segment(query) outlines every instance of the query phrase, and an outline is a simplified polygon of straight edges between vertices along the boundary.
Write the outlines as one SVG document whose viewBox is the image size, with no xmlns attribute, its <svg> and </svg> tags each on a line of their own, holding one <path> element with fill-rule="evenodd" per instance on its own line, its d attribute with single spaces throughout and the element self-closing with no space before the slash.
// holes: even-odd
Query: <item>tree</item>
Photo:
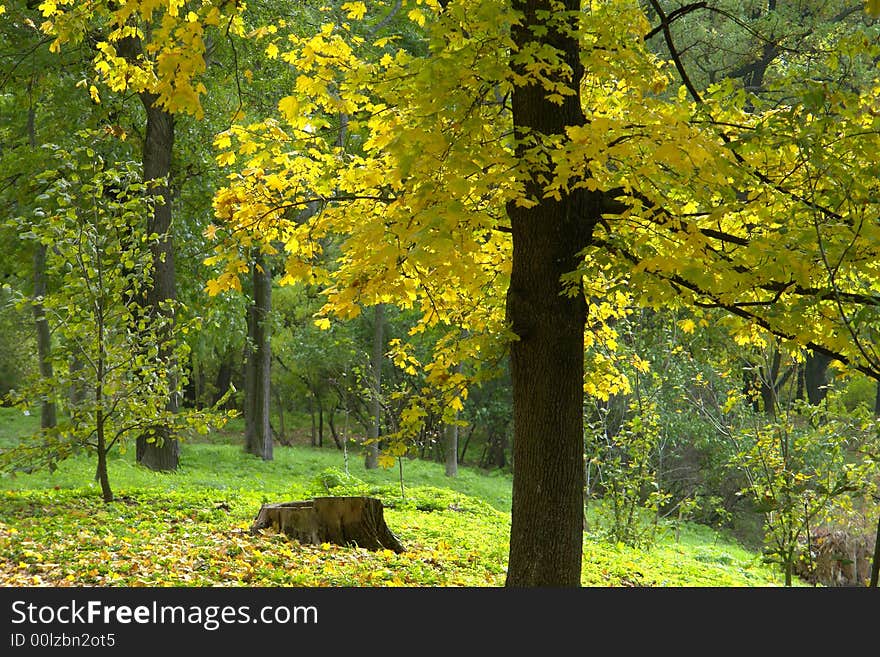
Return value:
<svg viewBox="0 0 880 657">
<path fill-rule="evenodd" d="M 430 56 L 390 46 L 390 38 L 362 39 L 356 22 L 377 21 L 359 1 L 343 6 L 354 26 L 327 21 L 316 33 L 290 36 L 285 58 L 299 67 L 295 89 L 279 102 L 278 117 L 232 128 L 217 139 L 221 163 L 244 160 L 215 199 L 218 216 L 233 232 L 283 241 L 288 254 L 287 275 L 326 281 L 327 311 L 351 318 L 364 306 L 391 302 L 422 310 L 421 326 L 453 326 L 472 335 L 466 358 L 493 340 L 510 340 L 514 417 L 514 502 L 508 584 L 577 585 L 581 570 L 582 388 L 599 389 L 602 380 L 582 380 L 587 294 L 658 309 L 665 305 L 727 311 L 726 327 L 744 344 L 773 335 L 791 349 L 804 347 L 876 378 L 880 373 L 870 335 L 877 308 L 863 265 L 878 258 L 876 229 L 864 213 L 873 202 L 876 132 L 865 127 L 862 108 L 873 107 L 877 90 L 819 83 L 804 76 L 808 61 L 795 61 L 775 79 L 789 102 L 773 108 L 726 79 L 700 90 L 689 77 L 669 28 L 683 14 L 650 2 L 659 25 L 652 26 L 635 2 L 514 2 L 409 4 L 406 17 L 423 28 Z M 847 56 L 860 68 L 872 57 L 869 35 L 855 27 L 821 52 Z M 321 237 L 338 235 L 342 256 L 330 267 L 320 261 Z M 430 369 L 435 380 L 448 379 L 455 364 L 442 345 Z M 661 33 L 670 49 L 667 63 L 646 50 L 644 40 Z M 321 211 L 302 223 L 290 222 L 291 212 L 317 202 Z M 339 112 L 358 150 L 338 148 Z M 237 274 L 234 259 L 217 284 L 231 286 Z M 680 92 L 672 84 L 672 69 L 680 79 Z"/>
<path fill-rule="evenodd" d="M 781 409 L 777 418 L 763 425 L 758 424 L 737 438 L 742 450 L 737 456 L 735 465 L 745 471 L 747 483 L 742 492 L 751 496 L 757 507 L 764 515 L 765 535 L 765 554 L 769 560 L 780 563 L 784 569 L 786 586 L 791 586 L 795 565 L 798 559 L 810 560 L 810 554 L 801 547 L 816 525 L 828 519 L 833 507 L 845 508 L 851 504 L 851 498 L 866 496 L 876 475 L 876 465 L 870 459 L 854 459 L 855 454 L 876 450 L 875 425 L 857 414 L 850 417 L 842 416 L 824 404 L 818 409 L 808 409 L 807 421 L 797 420 L 790 409 Z"/>
<path fill-rule="evenodd" d="M 143 232 L 143 217 L 151 211 L 146 191 L 132 162 L 124 162 L 109 168 L 92 146 L 71 152 L 56 148 L 57 168 L 42 173 L 47 189 L 37 200 L 42 203 L 31 216 L 16 220 L 21 234 L 46 247 L 47 269 L 60 279 L 59 291 L 43 295 L 44 311 L 55 319 L 59 341 L 52 355 L 54 363 L 80 362 L 81 368 L 54 367 L 52 376 L 43 375 L 31 388 L 15 391 L 14 400 L 25 407 L 34 398 L 51 400 L 64 410 L 64 415 L 54 427 L 43 427 L 39 435 L 2 455 L 5 467 L 27 469 L 43 465 L 51 466 L 83 447 L 97 454 L 96 476 L 105 502 L 113 499 L 106 458 L 114 446 L 123 449 L 127 438 L 148 431 L 158 419 L 179 429 L 190 426 L 206 432 L 211 415 L 204 412 L 184 418 L 168 411 L 165 400 L 178 393 L 184 379 L 178 368 L 183 344 L 173 340 L 163 323 L 145 320 L 137 299 L 152 283 L 152 260 L 148 255 L 151 242 L 162 240 L 161 236 Z M 63 396 L 70 387 L 82 388 L 87 393 L 77 398 Z"/>
<path fill-rule="evenodd" d="M 226 8 L 236 12 L 236 3 L 207 2 L 181 15 L 181 2 L 142 2 L 135 0 L 126 3 L 96 2 L 85 11 L 71 10 L 67 1 L 42 3 L 39 8 L 45 20 L 40 28 L 54 39 L 49 49 L 58 52 L 64 44 L 76 44 L 85 40 L 94 43 L 94 60 L 97 77 L 113 92 L 132 91 L 138 94 L 145 113 L 145 130 L 142 152 L 144 180 L 158 182 L 148 192 L 158 199 L 146 230 L 164 236 L 151 246 L 154 263 L 153 287 L 146 292 L 144 307 L 157 322 L 164 323 L 159 317 L 177 297 L 172 227 L 172 199 L 169 188 L 174 144 L 174 127 L 176 114 L 204 115 L 198 97 L 207 90 L 198 79 L 206 69 L 205 29 L 221 25 Z M 137 441 L 137 461 L 154 470 L 175 470 L 178 464 L 179 446 L 169 427 L 156 426 Z M 180 403 L 175 396 L 168 399 L 168 409 L 175 413 Z M 100 102 L 100 91 L 94 83 L 89 90 L 96 102 Z M 226 30 L 239 28 L 240 24 L 233 26 L 231 18 Z"/>
</svg>

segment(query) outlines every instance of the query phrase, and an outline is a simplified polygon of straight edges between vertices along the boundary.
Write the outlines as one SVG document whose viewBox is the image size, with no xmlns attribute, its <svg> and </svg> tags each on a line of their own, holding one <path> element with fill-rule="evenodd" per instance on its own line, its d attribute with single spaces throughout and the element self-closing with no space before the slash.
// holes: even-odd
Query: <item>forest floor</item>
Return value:
<svg viewBox="0 0 880 657">
<path fill-rule="evenodd" d="M 510 525 L 511 478 L 500 472 L 488 474 L 463 466 L 456 478 L 445 477 L 442 464 L 406 458 L 392 469 L 365 470 L 360 452 L 304 446 L 276 447 L 274 461 L 264 461 L 244 453 L 235 425 L 209 439 L 182 443 L 180 469 L 174 473 L 154 473 L 135 464 L 133 450 L 111 455 L 109 473 L 116 500 L 105 504 L 94 480 L 94 457 L 83 453 L 64 461 L 56 471 L 2 476 L 0 499 L 0 586 L 289 586 L 312 587 L 447 586 L 496 587 L 504 585 Z M 685 522 L 660 526 L 661 534 L 653 548 L 642 550 L 604 540 L 600 533 L 585 533 L 582 585 L 592 587 L 782 587 L 781 572 L 727 535 L 704 526 Z M 291 501 L 332 494 L 366 494 L 382 499 L 387 524 L 407 549 L 402 553 L 330 545 L 305 545 L 265 529 L 253 534 L 249 529 L 262 503 Z M 17 410 L 0 408 L 0 447 L 10 445 L 34 424 Z"/>
</svg>

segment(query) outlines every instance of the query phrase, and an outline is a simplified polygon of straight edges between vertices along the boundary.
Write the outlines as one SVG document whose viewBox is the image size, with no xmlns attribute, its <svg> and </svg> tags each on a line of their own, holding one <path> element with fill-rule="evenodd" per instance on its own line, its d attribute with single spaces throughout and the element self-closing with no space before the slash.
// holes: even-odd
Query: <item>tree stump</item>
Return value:
<svg viewBox="0 0 880 657">
<path fill-rule="evenodd" d="M 287 502 L 262 505 L 251 527 L 252 533 L 264 528 L 272 528 L 303 543 L 316 544 L 327 542 L 345 546 L 353 544 L 369 550 L 389 549 L 400 554 L 406 550 L 385 523 L 382 502 L 377 498 L 352 496 L 347 497 L 318 497 L 311 500 Z"/>
</svg>

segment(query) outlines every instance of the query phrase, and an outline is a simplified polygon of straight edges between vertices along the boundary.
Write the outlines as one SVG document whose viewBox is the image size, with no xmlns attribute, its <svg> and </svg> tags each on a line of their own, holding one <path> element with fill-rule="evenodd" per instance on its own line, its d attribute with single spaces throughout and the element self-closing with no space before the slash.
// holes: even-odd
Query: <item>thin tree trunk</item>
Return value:
<svg viewBox="0 0 880 657">
<path fill-rule="evenodd" d="M 380 430 L 381 410 L 381 374 L 384 345 L 383 331 L 384 325 L 384 304 L 379 303 L 374 308 L 374 323 L 372 357 L 371 363 L 372 371 L 372 384 L 373 390 L 371 416 L 372 421 L 368 433 L 368 443 L 366 447 L 365 462 L 365 469 L 374 469 L 378 467 L 379 446 L 378 439 Z"/>
<path fill-rule="evenodd" d="M 256 440 L 256 432 L 255 423 L 257 415 L 256 408 L 256 391 L 257 385 L 256 380 L 257 376 L 256 359 L 255 332 L 256 313 L 255 304 L 251 303 L 246 308 L 246 321 L 247 337 L 244 350 L 244 393 L 245 451 L 249 451 L 250 447 Z"/>
<path fill-rule="evenodd" d="M 36 333 L 40 376 L 45 381 L 51 380 L 54 375 L 52 364 L 50 359 L 51 345 L 51 334 L 43 303 L 47 290 L 46 257 L 46 245 L 37 243 L 33 257 L 33 294 L 32 309 L 34 317 Z M 57 422 L 55 405 L 51 398 L 47 397 L 42 400 L 41 407 L 41 428 L 46 429 L 55 427 Z M 32 104 L 28 107 L 27 122 L 27 129 L 29 145 L 33 152 L 37 147 L 36 132 L 36 107 Z"/>
<path fill-rule="evenodd" d="M 457 476 L 458 470 L 458 458 L 457 460 L 459 425 L 449 424 L 444 428 L 445 440 L 445 473 L 447 477 L 453 477 Z"/>
<path fill-rule="evenodd" d="M 288 444 L 286 437 L 284 402 L 280 394 L 280 393 L 273 391 L 275 398 L 279 416 L 279 433 L 278 438 L 280 443 L 284 445 Z"/>
<path fill-rule="evenodd" d="M 315 411 L 315 396 L 313 392 L 309 398 L 309 408 L 311 423 L 311 447 L 317 447 L 317 425 Z"/>
<path fill-rule="evenodd" d="M 252 321 L 250 325 L 253 331 L 252 337 L 253 389 L 252 403 L 248 406 L 252 414 L 252 420 L 248 425 L 250 433 L 246 432 L 246 451 L 267 460 L 273 460 L 273 446 L 270 419 L 271 380 L 270 373 L 271 356 L 269 314 L 271 310 L 271 278 L 262 254 L 258 253 L 254 257 L 252 269 L 254 297 Z"/>
<path fill-rule="evenodd" d="M 878 520 L 876 533 L 871 572 L 870 582 L 869 586 L 874 588 L 878 587 L 878 580 L 880 580 L 880 516 L 878 516 Z"/>
<path fill-rule="evenodd" d="M 878 580 L 880 580 L 880 515 L 878 515 L 877 529 L 875 539 L 875 544 L 873 554 L 870 583 L 870 587 L 878 588 Z M 878 381 L 876 391 L 874 413 L 876 417 L 880 417 L 880 381 Z"/>
<path fill-rule="evenodd" d="M 102 493 L 102 499 L 106 502 L 112 502 L 114 498 L 109 482 L 109 478 L 107 466 L 107 453 L 105 431 L 105 423 L 102 410 L 97 411 L 96 424 L 97 445 L 98 461 L 96 475 L 101 487 Z"/>
<path fill-rule="evenodd" d="M 457 424 L 446 425 L 444 432 L 445 464 L 445 473 L 447 477 L 453 477 L 457 476 L 458 470 L 458 448 L 459 428 Z M 460 374 L 462 371 L 462 366 L 460 362 L 456 367 L 456 372 Z M 459 413 L 456 411 L 454 418 L 457 420 Z"/>
<path fill-rule="evenodd" d="M 330 410 L 328 417 L 328 423 L 335 446 L 340 450 L 344 449 L 343 448 L 343 443 L 341 439 L 335 426 L 335 411 L 339 408 L 337 406 Z"/>
<path fill-rule="evenodd" d="M 106 460 L 107 452 L 105 433 L 104 395 L 105 369 L 105 338 L 103 318 L 105 310 L 102 306 L 99 310 L 100 315 L 97 325 L 97 344 L 99 352 L 96 364 L 96 376 L 94 397 L 96 412 L 95 422 L 98 460 L 96 472 L 96 476 L 100 483 L 102 491 L 102 497 L 105 502 L 113 502 L 113 494 L 110 486 Z"/>
<path fill-rule="evenodd" d="M 323 434 L 324 418 L 323 405 L 322 401 L 319 397 L 317 400 L 318 410 L 318 447 L 321 448 L 323 447 Z"/>
<path fill-rule="evenodd" d="M 35 249 L 33 260 L 33 277 L 34 285 L 32 306 L 36 328 L 39 368 L 41 378 L 45 381 L 51 380 L 54 376 L 53 367 L 50 359 L 51 341 L 50 330 L 42 301 L 47 292 L 46 273 L 46 245 L 38 244 Z M 47 395 L 41 402 L 41 428 L 46 429 L 55 427 L 57 422 L 55 402 Z"/>
<path fill-rule="evenodd" d="M 508 319 L 518 339 L 511 343 L 511 370 L 514 420 L 512 524 L 506 586 L 580 586 L 583 532 L 583 397 L 585 302 L 582 292 L 564 295 L 560 277 L 576 269 L 579 252 L 588 244 L 603 203 L 602 194 L 578 190 L 558 200 L 546 199 L 533 167 L 531 177 L 525 180 L 526 194 L 537 202 L 532 208 L 508 205 L 513 243 L 512 268 L 507 301 Z M 541 135 L 562 135 L 568 126 L 585 124 L 578 93 L 566 97 L 561 106 L 547 100 L 544 88 L 534 85 L 514 87 L 512 98 L 514 128 L 520 141 L 527 131 Z M 583 74 L 577 40 L 550 27 L 546 36 L 534 36 L 533 27 L 543 28 L 540 11 L 559 17 L 561 10 L 548 0 L 515 0 L 513 7 L 523 12 L 523 20 L 512 29 L 514 56 L 537 39 L 541 45 L 550 43 L 559 48 L 573 75 L 565 84 L 577 91 Z M 581 2 L 565 0 L 563 9 L 578 16 Z M 521 141 L 517 147 L 521 160 L 527 155 Z M 513 69 L 522 72 L 520 63 L 512 62 Z"/>
</svg>

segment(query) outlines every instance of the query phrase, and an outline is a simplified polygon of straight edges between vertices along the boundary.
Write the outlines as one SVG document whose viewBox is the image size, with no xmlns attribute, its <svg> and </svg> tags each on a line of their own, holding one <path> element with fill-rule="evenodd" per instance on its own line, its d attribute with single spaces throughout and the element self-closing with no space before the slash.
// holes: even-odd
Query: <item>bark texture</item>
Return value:
<svg viewBox="0 0 880 657">
<path fill-rule="evenodd" d="M 271 381 L 270 374 L 271 355 L 269 314 L 271 310 L 271 275 L 267 269 L 264 256 L 258 253 L 254 258 L 252 273 L 254 301 L 248 318 L 249 344 L 246 384 L 252 386 L 246 391 L 247 403 L 246 411 L 249 415 L 246 423 L 245 450 L 268 461 L 273 459 L 273 443 L 270 422 Z"/>
<path fill-rule="evenodd" d="M 54 376 L 53 368 L 50 357 L 51 343 L 50 329 L 42 301 L 47 292 L 46 257 L 46 245 L 38 244 L 35 248 L 33 259 L 33 282 L 34 286 L 32 308 L 36 327 L 39 369 L 41 377 L 46 381 L 52 380 Z M 41 428 L 45 429 L 55 427 L 57 422 L 55 403 L 49 397 L 42 399 L 41 408 Z"/>
<path fill-rule="evenodd" d="M 543 198 L 541 184 L 534 178 L 525 181 L 528 195 L 539 202 L 531 208 L 508 206 L 513 242 L 512 272 L 507 302 L 508 319 L 518 339 L 511 344 L 511 368 L 514 415 L 512 520 L 507 587 L 580 586 L 583 531 L 583 337 L 587 308 L 581 290 L 564 291 L 559 277 L 577 268 L 578 254 L 589 242 L 602 200 L 601 194 L 579 191 L 555 200 Z M 585 123 L 578 95 L 566 96 L 562 106 L 549 102 L 540 85 L 515 87 L 512 98 L 514 127 L 520 141 L 526 134 L 551 135 L 564 133 L 565 127 Z M 513 5 L 524 13 L 524 20 L 511 31 L 517 50 L 527 49 L 529 43 L 537 39 L 560 50 L 573 75 L 566 82 L 570 88 L 579 89 L 582 72 L 576 39 L 551 27 L 544 37 L 535 37 L 533 28 L 546 22 L 541 16 L 558 15 L 549 1 L 521 0 Z M 575 16 L 580 10 L 580 2 L 567 0 L 562 4 Z M 517 146 L 522 158 L 526 153 L 524 145 Z"/>
<path fill-rule="evenodd" d="M 384 304 L 379 304 L 374 307 L 374 327 L 371 366 L 372 370 L 372 380 L 373 392 L 371 412 L 371 424 L 369 428 L 365 457 L 365 469 L 374 469 L 378 467 L 379 447 L 378 439 L 380 431 L 381 409 L 381 373 L 384 348 Z"/>
<path fill-rule="evenodd" d="M 270 527 L 303 543 L 316 544 L 327 542 L 345 546 L 354 545 L 370 550 L 388 549 L 398 553 L 404 552 L 405 548 L 385 523 L 382 502 L 374 497 L 320 497 L 308 500 L 263 505 L 251 527 L 251 532 Z"/>
<path fill-rule="evenodd" d="M 157 96 L 143 92 L 141 99 L 147 115 L 146 132 L 143 153 L 144 181 L 163 181 L 154 186 L 151 191 L 157 202 L 148 224 L 148 232 L 158 234 L 161 238 L 152 244 L 151 253 L 154 265 L 152 287 L 149 291 L 147 301 L 149 312 L 155 316 L 166 311 L 161 306 L 162 302 L 176 299 L 175 259 L 171 234 L 172 218 L 171 197 L 168 182 L 170 173 L 174 139 L 174 116 L 154 105 Z M 161 471 L 172 471 L 177 469 L 179 460 L 179 445 L 168 426 L 155 426 L 150 433 L 138 436 L 136 454 L 138 462 L 151 469 Z M 168 411 L 177 412 L 180 400 L 173 394 L 167 401 Z M 168 353 L 162 353 L 163 359 Z M 172 379 L 172 390 L 175 383 Z"/>
</svg>

